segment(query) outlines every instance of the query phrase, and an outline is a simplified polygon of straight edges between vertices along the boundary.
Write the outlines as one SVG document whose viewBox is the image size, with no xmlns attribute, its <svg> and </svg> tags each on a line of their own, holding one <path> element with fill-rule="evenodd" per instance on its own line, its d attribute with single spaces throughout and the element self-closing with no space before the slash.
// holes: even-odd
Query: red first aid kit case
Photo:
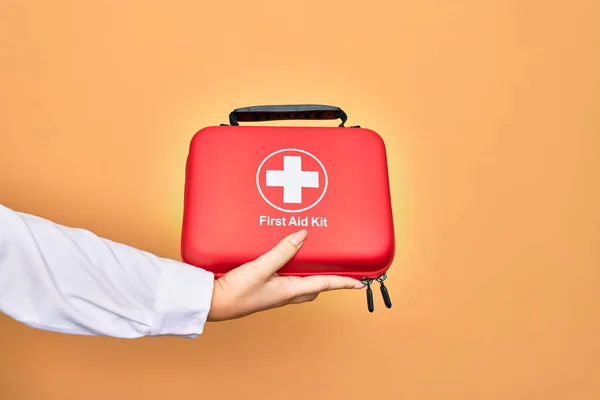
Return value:
<svg viewBox="0 0 600 400">
<path fill-rule="evenodd" d="M 260 106 L 239 108 L 229 114 L 229 125 L 210 126 L 199 130 L 192 138 L 187 159 L 181 246 L 181 260 L 191 265 L 213 272 L 217 278 L 237 267 L 260 256 L 289 234 L 302 229 L 308 230 L 308 238 L 293 259 L 278 271 L 279 275 L 305 276 L 316 275 L 342 275 L 361 280 L 367 286 L 369 311 L 373 312 L 371 282 L 378 280 L 387 307 L 392 307 L 383 281 L 393 260 L 395 251 L 394 228 L 385 144 L 377 132 L 357 126 L 346 127 L 347 114 L 337 106 L 303 105 Z M 268 121 L 283 120 L 321 120 L 327 125 L 327 120 L 342 120 L 338 126 L 269 126 Z"/>
</svg>

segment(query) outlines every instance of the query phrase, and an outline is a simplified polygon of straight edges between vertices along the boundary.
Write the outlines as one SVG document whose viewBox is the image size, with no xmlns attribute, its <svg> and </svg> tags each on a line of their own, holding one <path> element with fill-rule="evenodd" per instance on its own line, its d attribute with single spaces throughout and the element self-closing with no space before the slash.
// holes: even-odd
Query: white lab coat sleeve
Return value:
<svg viewBox="0 0 600 400">
<path fill-rule="evenodd" d="M 203 333 L 212 299 L 214 277 L 212 273 L 177 261 L 159 257 L 147 252 L 102 238 L 85 229 L 67 227 L 39 217 L 15 211 L 0 205 L 0 312 L 33 328 L 70 334 L 105 336 L 121 338 L 137 338 L 147 336 L 178 336 L 192 339 Z"/>
</svg>

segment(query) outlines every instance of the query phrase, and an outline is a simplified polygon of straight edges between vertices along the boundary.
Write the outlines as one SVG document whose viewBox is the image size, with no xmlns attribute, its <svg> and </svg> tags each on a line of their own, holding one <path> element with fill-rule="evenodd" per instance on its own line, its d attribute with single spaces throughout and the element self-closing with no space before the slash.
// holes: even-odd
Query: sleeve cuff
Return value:
<svg viewBox="0 0 600 400">
<path fill-rule="evenodd" d="M 150 336 L 178 336 L 192 339 L 202 334 L 206 323 L 211 304 L 214 284 L 214 275 L 208 271 L 175 261 L 168 260 L 162 270 L 157 293 L 154 317 Z"/>
</svg>

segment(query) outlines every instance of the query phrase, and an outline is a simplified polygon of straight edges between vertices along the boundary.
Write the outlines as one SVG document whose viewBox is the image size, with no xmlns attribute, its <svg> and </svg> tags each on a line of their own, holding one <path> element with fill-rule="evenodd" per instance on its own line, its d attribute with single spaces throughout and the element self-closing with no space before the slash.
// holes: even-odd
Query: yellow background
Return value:
<svg viewBox="0 0 600 400">
<path fill-rule="evenodd" d="M 311 304 L 289 307 L 226 323 L 208 325 L 205 334 L 194 341 L 166 338 L 131 341 L 67 336 L 30 329 L 2 316 L 0 320 L 0 399 L 222 399 L 597 399 L 600 395 L 600 220 L 599 216 L 600 84 L 600 4 L 596 1 L 429 1 L 162 1 L 5 1 L 0 2 L 0 203 L 68 225 L 87 228 L 105 237 L 178 260 L 185 160 L 191 136 L 202 127 L 226 122 L 229 111 L 240 106 L 277 103 L 323 103 L 341 106 L 349 115 L 349 123 L 371 128 L 383 136 L 388 149 L 397 235 L 397 255 L 387 282 L 395 308 L 386 310 L 376 289 L 376 313 L 367 313 L 364 292 L 327 293 Z"/>
</svg>

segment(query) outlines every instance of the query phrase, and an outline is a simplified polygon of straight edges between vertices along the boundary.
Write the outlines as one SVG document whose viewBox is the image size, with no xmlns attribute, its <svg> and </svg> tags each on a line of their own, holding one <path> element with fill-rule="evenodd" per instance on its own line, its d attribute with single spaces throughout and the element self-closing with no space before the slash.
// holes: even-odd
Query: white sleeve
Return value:
<svg viewBox="0 0 600 400">
<path fill-rule="evenodd" d="M 167 335 L 194 338 L 202 334 L 212 299 L 214 277 L 212 273 L 177 261 L 159 257 L 143 251 L 99 237 L 87 230 L 63 226 L 42 218 L 14 211 L 0 204 L 0 312 L 33 328 L 72 334 L 132 338 Z"/>
</svg>

